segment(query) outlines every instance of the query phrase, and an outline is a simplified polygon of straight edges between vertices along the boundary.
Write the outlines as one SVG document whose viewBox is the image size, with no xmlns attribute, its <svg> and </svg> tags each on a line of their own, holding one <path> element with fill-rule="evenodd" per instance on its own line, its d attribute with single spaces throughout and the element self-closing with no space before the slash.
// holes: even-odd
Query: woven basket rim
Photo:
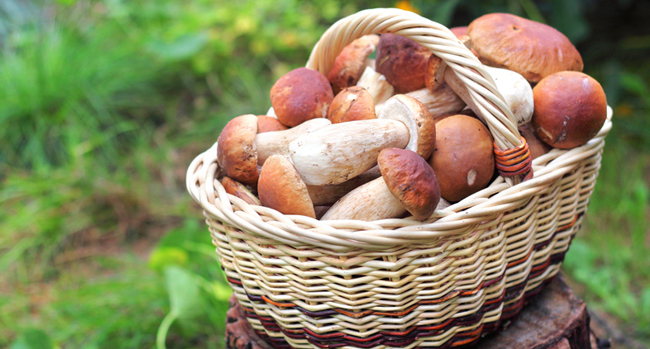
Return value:
<svg viewBox="0 0 650 349">
<path fill-rule="evenodd" d="M 240 199 L 227 193 L 219 181 L 219 167 L 216 161 L 217 143 L 194 159 L 187 170 L 186 185 L 190 194 L 201 206 L 206 214 L 218 218 L 226 223 L 268 239 L 303 247 L 319 247 L 344 251 L 361 248 L 373 250 L 422 242 L 441 237 L 450 237 L 466 232 L 468 226 L 476 225 L 522 206 L 537 192 L 571 171 L 585 159 L 599 155 L 604 146 L 604 139 L 612 126 L 612 108 L 607 106 L 607 119 L 598 134 L 584 145 L 568 150 L 555 149 L 533 160 L 533 179 L 516 184 L 500 176 L 486 188 L 446 208 L 436 211 L 428 220 L 421 222 L 410 217 L 378 220 L 370 222 L 354 220 L 320 221 L 310 217 L 295 215 L 285 215 L 271 208 L 247 204 Z M 331 58 L 323 57 L 321 51 L 335 57 L 345 45 L 375 29 L 362 26 L 384 21 L 391 21 L 388 26 L 394 25 L 394 18 L 402 19 L 401 25 L 408 27 L 409 33 L 421 34 L 422 19 L 426 28 L 433 27 L 445 37 L 449 33 L 453 38 L 445 38 L 456 48 L 459 44 L 463 55 L 469 53 L 475 61 L 470 62 L 467 70 L 489 84 L 494 85 L 489 74 L 485 73 L 480 62 L 471 53 L 447 28 L 413 13 L 395 9 L 372 9 L 358 12 L 335 23 L 315 46 L 307 66 L 316 69 L 329 69 Z M 505 106 L 506 112 L 499 116 L 486 116 L 489 124 L 499 124 L 506 127 L 489 127 L 493 135 L 507 133 L 506 140 L 512 136 L 508 124 L 510 110 Z M 348 20 L 353 22 L 352 29 L 340 29 Z M 338 44 L 336 48 L 326 45 L 332 42 Z M 343 33 L 330 39 L 332 33 Z M 504 99 L 499 95 L 488 99 Z M 485 74 L 489 80 L 485 80 L 481 73 Z M 518 132 L 515 126 L 515 133 L 518 140 Z M 517 144 L 507 144 L 511 148 Z M 491 88 L 486 93 L 491 94 Z"/>
</svg>

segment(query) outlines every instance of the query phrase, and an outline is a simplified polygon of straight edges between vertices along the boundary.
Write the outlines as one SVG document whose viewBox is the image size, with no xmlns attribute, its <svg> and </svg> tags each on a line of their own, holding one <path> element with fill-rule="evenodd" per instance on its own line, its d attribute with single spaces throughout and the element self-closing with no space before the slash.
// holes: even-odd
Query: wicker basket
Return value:
<svg viewBox="0 0 650 349">
<path fill-rule="evenodd" d="M 611 128 L 612 109 L 608 107 L 608 118 L 599 134 L 583 146 L 569 150 L 555 149 L 533 161 L 534 178 L 517 184 L 500 176 L 487 188 L 443 210 L 437 210 L 429 220 L 422 222 L 411 219 L 389 219 L 371 222 L 353 221 L 319 221 L 308 217 L 284 215 L 272 209 L 248 204 L 226 193 L 219 180 L 216 144 L 194 160 L 188 169 L 187 184 L 190 194 L 203 208 L 218 255 L 229 281 L 253 328 L 276 347 L 314 348 L 323 347 L 375 348 L 452 347 L 471 343 L 518 314 L 529 299 L 557 273 L 572 238 L 578 229 L 597 178 L 605 136 Z M 307 66 L 326 74 L 340 51 L 356 38 L 373 33 L 394 33 L 408 37 L 428 48 L 446 62 L 464 82 L 479 105 L 484 106 L 486 120 L 498 146 L 505 150 L 520 145 L 520 138 L 511 114 L 479 61 L 445 27 L 409 12 L 393 9 L 374 9 L 360 12 L 335 23 L 315 46 Z"/>
</svg>

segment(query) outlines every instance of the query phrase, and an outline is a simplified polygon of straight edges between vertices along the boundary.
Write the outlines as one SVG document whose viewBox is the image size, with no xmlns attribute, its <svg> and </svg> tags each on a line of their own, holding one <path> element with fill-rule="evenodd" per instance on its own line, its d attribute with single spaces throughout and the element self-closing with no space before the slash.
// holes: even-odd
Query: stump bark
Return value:
<svg viewBox="0 0 650 349">
<path fill-rule="evenodd" d="M 484 338 L 475 345 L 468 348 L 477 349 L 504 349 L 508 348 L 553 349 L 594 349 L 599 348 L 597 343 L 601 343 L 601 348 L 608 348 L 608 341 L 598 341 L 591 333 L 589 323 L 589 315 L 585 303 L 575 295 L 571 288 L 567 285 L 562 276 L 558 275 L 553 281 L 549 283 L 531 303 L 520 313 L 518 317 L 509 323 L 498 333 Z M 226 348 L 233 349 L 271 349 L 272 347 L 259 337 L 246 320 L 244 313 L 234 296 L 230 300 L 230 309 L 227 314 L 226 337 Z"/>
</svg>

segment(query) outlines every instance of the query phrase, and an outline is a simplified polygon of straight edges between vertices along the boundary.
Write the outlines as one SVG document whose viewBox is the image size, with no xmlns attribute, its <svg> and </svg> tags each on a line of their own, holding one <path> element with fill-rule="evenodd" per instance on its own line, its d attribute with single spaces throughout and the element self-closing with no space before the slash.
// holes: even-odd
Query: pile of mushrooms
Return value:
<svg viewBox="0 0 650 349">
<path fill-rule="evenodd" d="M 483 189 L 495 178 L 500 168 L 494 154 L 493 139 L 481 114 L 459 77 L 434 54 L 414 41 L 397 34 L 366 35 L 354 41 L 341 52 L 327 76 L 307 68 L 298 68 L 284 75 L 275 83 L 270 92 L 273 115 L 242 115 L 231 120 L 219 135 L 217 156 L 225 191 L 251 205 L 263 205 L 288 215 L 301 215 L 324 220 L 357 219 L 367 221 L 392 218 L 408 218 L 427 221 L 434 212 Z M 568 149 L 585 144 L 600 130 L 606 119 L 606 97 L 598 82 L 582 72 L 583 64 L 579 53 L 564 35 L 549 26 L 512 15 L 496 13 L 480 17 L 465 27 L 452 28 L 458 40 L 469 48 L 485 66 L 515 117 L 520 132 L 526 141 L 533 159 L 555 148 Z M 374 51 L 377 58 L 368 59 Z"/>
</svg>

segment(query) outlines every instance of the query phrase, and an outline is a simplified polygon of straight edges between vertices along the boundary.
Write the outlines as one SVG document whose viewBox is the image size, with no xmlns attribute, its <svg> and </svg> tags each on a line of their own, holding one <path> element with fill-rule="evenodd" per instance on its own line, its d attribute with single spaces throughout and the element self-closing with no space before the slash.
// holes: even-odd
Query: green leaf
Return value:
<svg viewBox="0 0 650 349">
<path fill-rule="evenodd" d="M 12 345 L 10 348 L 13 349 L 52 349 L 53 345 L 48 335 L 43 331 L 39 329 L 29 329 L 22 332 L 22 333 Z"/>
<path fill-rule="evenodd" d="M 205 302 L 200 293 L 200 286 L 195 276 L 188 271 L 179 267 L 173 266 L 165 269 L 165 280 L 171 304 L 171 312 L 176 314 L 179 319 L 190 320 L 202 314 L 204 310 Z"/>
<path fill-rule="evenodd" d="M 151 254 L 148 263 L 151 269 L 158 271 L 161 271 L 168 267 L 174 265 L 179 266 L 183 266 L 187 264 L 189 257 L 187 252 L 179 248 L 169 247 L 161 247 L 154 250 Z"/>
<path fill-rule="evenodd" d="M 181 36 L 172 42 L 154 41 L 150 42 L 147 46 L 148 49 L 159 56 L 163 59 L 171 61 L 178 61 L 188 59 L 195 55 L 205 47 L 208 42 L 208 36 L 204 33 L 198 33 L 194 34 L 186 34 Z"/>
</svg>

